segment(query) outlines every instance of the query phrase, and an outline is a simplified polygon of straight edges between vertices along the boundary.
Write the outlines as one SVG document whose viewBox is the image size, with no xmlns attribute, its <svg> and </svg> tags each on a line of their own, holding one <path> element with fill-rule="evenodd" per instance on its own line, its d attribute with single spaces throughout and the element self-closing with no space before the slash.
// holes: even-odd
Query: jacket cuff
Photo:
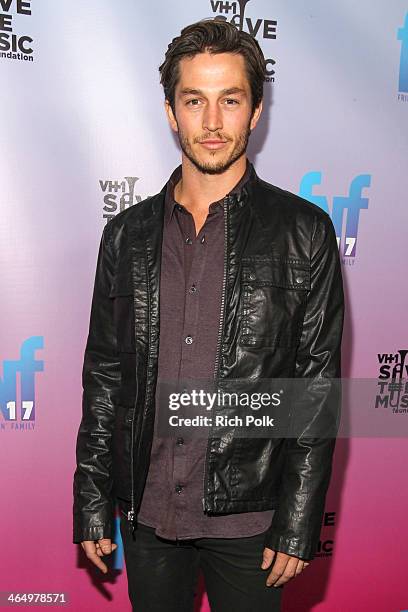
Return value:
<svg viewBox="0 0 408 612">
<path fill-rule="evenodd" d="M 270 527 L 265 534 L 264 541 L 264 547 L 290 555 L 295 556 L 303 560 L 309 561 L 313 559 L 317 548 L 317 544 L 313 545 L 312 541 L 302 538 L 301 542 L 299 537 L 278 535 L 277 530 Z"/>
<path fill-rule="evenodd" d="M 83 541 L 96 541 L 100 539 L 112 539 L 113 535 L 112 523 L 110 522 L 102 524 L 95 524 L 90 526 L 86 526 L 74 525 L 73 536 L 73 543 L 80 543 Z"/>
</svg>

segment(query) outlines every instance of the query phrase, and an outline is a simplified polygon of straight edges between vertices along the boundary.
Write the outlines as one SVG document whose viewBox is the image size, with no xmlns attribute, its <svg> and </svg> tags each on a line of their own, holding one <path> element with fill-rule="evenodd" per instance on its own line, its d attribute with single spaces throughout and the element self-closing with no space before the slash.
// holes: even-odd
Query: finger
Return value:
<svg viewBox="0 0 408 612">
<path fill-rule="evenodd" d="M 94 564 L 104 573 L 107 573 L 108 569 L 106 565 L 102 562 L 97 553 L 97 543 L 93 541 L 82 541 L 81 544 L 85 552 L 86 557 Z"/>
<path fill-rule="evenodd" d="M 271 564 L 275 556 L 276 552 L 273 550 L 268 548 L 264 548 L 263 555 L 263 560 L 261 566 L 262 569 L 267 569 Z"/>
<path fill-rule="evenodd" d="M 294 574 L 296 566 L 297 566 L 298 558 L 279 552 L 276 559 L 271 572 L 268 577 L 266 582 L 267 586 L 279 586 L 288 580 Z"/>
<path fill-rule="evenodd" d="M 98 554 L 94 553 L 95 554 L 87 554 L 88 559 L 105 574 L 107 573 L 108 569 L 105 563 L 99 558 Z"/>
<path fill-rule="evenodd" d="M 98 544 L 103 555 L 104 554 L 109 554 L 111 553 L 113 549 L 112 547 L 112 543 L 110 539 L 105 538 L 103 539 L 98 540 Z"/>
<path fill-rule="evenodd" d="M 106 554 L 111 554 L 109 553 L 103 552 L 103 550 L 99 547 L 97 546 L 96 554 L 100 557 L 105 555 Z M 117 548 L 117 544 L 112 544 L 112 552 Z"/>
<path fill-rule="evenodd" d="M 96 552 L 96 545 L 94 541 L 85 541 L 81 542 L 81 545 L 84 550 L 86 554 L 89 553 L 91 554 Z"/>
<path fill-rule="evenodd" d="M 276 582 L 280 577 L 283 573 L 290 558 L 290 556 L 282 552 L 278 552 L 275 558 L 275 561 L 273 565 L 272 570 L 269 574 L 267 578 L 266 585 L 270 586 Z"/>
<path fill-rule="evenodd" d="M 298 558 L 291 558 L 288 562 L 283 573 L 274 584 L 273 587 L 278 587 L 286 583 L 290 580 L 295 577 L 296 573 L 296 569 L 298 562 Z"/>
<path fill-rule="evenodd" d="M 299 560 L 297 566 L 296 571 L 296 575 L 300 574 L 303 570 L 305 566 L 305 563 L 301 560 Z"/>
</svg>

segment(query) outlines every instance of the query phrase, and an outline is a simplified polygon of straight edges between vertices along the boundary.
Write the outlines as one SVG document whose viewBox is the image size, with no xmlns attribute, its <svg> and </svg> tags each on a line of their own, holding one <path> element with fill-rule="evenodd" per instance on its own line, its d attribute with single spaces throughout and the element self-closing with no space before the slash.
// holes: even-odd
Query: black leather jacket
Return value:
<svg viewBox="0 0 408 612">
<path fill-rule="evenodd" d="M 160 192 L 119 213 L 105 225 L 100 244 L 92 302 L 89 331 L 83 363 L 83 414 L 78 433 L 76 452 L 77 465 L 74 477 L 73 542 L 113 537 L 115 496 L 131 500 L 130 520 L 134 522 L 148 470 L 154 423 L 159 337 L 159 287 L 165 184 Z M 217 379 L 246 378 L 341 377 L 340 349 L 344 314 L 344 300 L 341 267 L 334 228 L 329 215 L 317 206 L 260 178 L 251 163 L 250 178 L 239 193 L 225 196 L 225 267 L 216 366 Z M 208 443 L 204 484 L 203 508 L 216 514 L 276 509 L 265 543 L 270 548 L 306 559 L 312 559 L 318 546 L 326 493 L 330 479 L 335 437 L 241 438 L 227 435 L 221 439 L 214 437 Z M 327 410 L 328 395 L 319 394 L 317 413 Z"/>
</svg>

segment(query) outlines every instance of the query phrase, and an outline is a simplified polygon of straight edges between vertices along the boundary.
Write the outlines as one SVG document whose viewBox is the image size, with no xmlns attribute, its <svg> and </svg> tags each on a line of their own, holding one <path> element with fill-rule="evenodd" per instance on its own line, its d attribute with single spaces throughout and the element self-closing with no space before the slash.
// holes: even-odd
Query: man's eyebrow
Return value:
<svg viewBox="0 0 408 612">
<path fill-rule="evenodd" d="M 180 95 L 201 95 L 205 96 L 204 92 L 200 89 L 189 88 L 187 87 L 180 90 Z M 237 87 L 233 87 L 229 88 L 226 88 L 220 91 L 220 95 L 225 95 L 239 93 L 246 94 L 246 92 L 243 88 Z"/>
</svg>

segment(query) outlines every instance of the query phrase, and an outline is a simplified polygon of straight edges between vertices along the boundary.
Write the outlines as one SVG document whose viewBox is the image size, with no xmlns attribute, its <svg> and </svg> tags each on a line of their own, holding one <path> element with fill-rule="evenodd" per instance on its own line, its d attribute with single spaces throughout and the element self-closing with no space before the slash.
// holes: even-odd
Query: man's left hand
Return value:
<svg viewBox="0 0 408 612">
<path fill-rule="evenodd" d="M 296 557 L 279 551 L 275 551 L 269 548 L 264 548 L 263 556 L 262 569 L 266 569 L 270 566 L 276 555 L 275 563 L 272 570 L 268 576 L 266 583 L 267 586 L 271 586 L 278 587 L 287 582 L 302 572 L 305 567 L 311 563 Z"/>
</svg>

